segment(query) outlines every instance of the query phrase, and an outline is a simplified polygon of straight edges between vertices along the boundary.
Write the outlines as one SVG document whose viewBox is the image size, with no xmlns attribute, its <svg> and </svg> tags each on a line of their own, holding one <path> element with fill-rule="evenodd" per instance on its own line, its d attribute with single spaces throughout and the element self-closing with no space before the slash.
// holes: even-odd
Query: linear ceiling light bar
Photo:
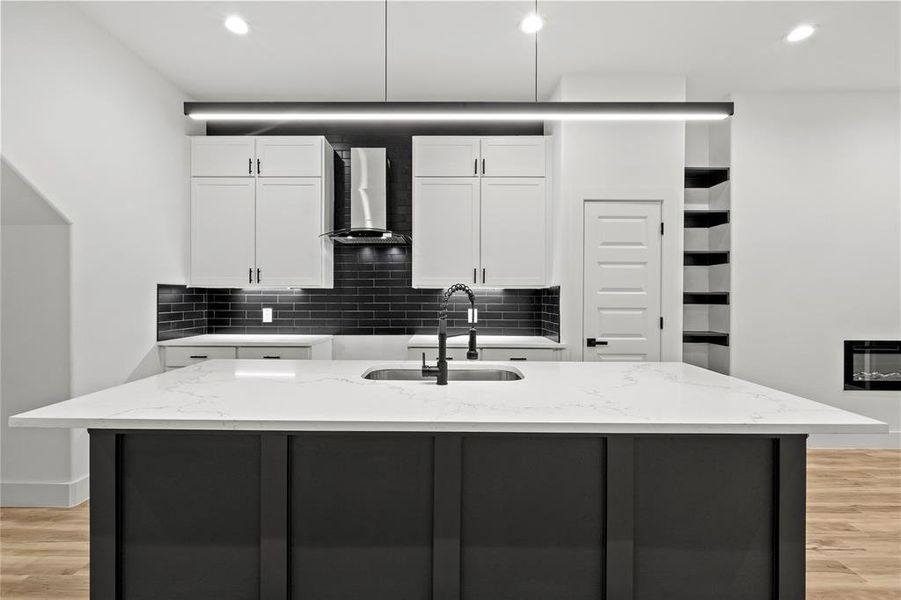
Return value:
<svg viewBox="0 0 901 600">
<path fill-rule="evenodd" d="M 733 104 L 729 102 L 440 102 L 336 102 L 332 103 L 310 102 L 185 102 L 184 113 L 195 120 L 214 121 L 363 121 L 375 122 L 472 121 L 508 121 L 529 122 L 552 121 L 708 121 L 725 119 L 733 114 Z"/>
</svg>

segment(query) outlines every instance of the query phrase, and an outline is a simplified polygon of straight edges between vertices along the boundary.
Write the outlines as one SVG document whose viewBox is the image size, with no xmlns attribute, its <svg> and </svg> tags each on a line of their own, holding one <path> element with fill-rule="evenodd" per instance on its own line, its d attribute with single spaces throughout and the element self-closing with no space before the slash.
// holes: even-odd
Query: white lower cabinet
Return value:
<svg viewBox="0 0 901 600">
<path fill-rule="evenodd" d="M 200 347 L 172 346 L 164 348 L 166 369 L 183 367 L 207 360 L 212 359 L 233 359 L 237 357 L 236 347 Z"/>
<path fill-rule="evenodd" d="M 239 347 L 237 355 L 238 359 L 269 359 L 276 360 L 280 359 L 289 360 L 308 360 L 312 358 L 311 347 Z"/>
<path fill-rule="evenodd" d="M 561 353 L 560 349 L 532 348 L 479 348 L 479 360 L 494 361 L 558 361 Z M 423 351 L 426 351 L 426 360 L 432 365 L 437 359 L 438 350 L 436 346 L 428 348 L 420 347 L 408 348 L 407 360 L 421 361 Z M 457 361 L 466 361 L 467 348 L 463 347 L 447 348 L 448 358 Z"/>
</svg>

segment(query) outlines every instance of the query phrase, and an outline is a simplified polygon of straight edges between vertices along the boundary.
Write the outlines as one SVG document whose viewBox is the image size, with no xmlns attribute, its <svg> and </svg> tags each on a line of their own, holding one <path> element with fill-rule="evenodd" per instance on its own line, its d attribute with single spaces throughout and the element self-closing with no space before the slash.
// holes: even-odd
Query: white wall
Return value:
<svg viewBox="0 0 901 600">
<path fill-rule="evenodd" d="M 552 136 L 553 158 L 553 282 L 561 286 L 561 340 L 568 344 L 567 352 L 571 360 L 582 360 L 582 233 L 583 205 L 585 200 L 660 199 L 667 233 L 663 238 L 662 300 L 665 325 L 662 337 L 662 361 L 682 360 L 682 299 L 683 197 L 685 154 L 685 125 L 679 122 L 611 122 L 601 123 L 555 122 L 546 124 L 546 133 Z M 562 77 L 553 101 L 685 101 L 685 79 L 677 76 L 587 76 L 576 75 Z"/>
<path fill-rule="evenodd" d="M 0 410 L 0 470 L 3 474 L 0 502 L 4 506 L 29 505 L 57 506 L 71 504 L 74 495 L 86 493 L 87 479 L 70 480 L 70 448 L 72 433 L 67 430 L 29 430 L 8 428 L 7 421 L 10 415 L 69 398 L 70 381 L 69 306 L 70 278 L 69 225 L 62 215 L 49 205 L 4 161 L 0 170 L 0 234 L 2 238 L 2 268 L 0 342 L 0 396 L 3 400 Z"/>
<path fill-rule="evenodd" d="M 2 149 L 4 157 L 71 221 L 71 393 L 82 394 L 155 372 L 159 369 L 155 346 L 155 285 L 159 282 L 176 283 L 186 280 L 187 180 L 186 121 L 181 112 L 184 95 L 69 3 L 2 2 Z M 87 435 L 83 432 L 74 434 L 69 455 L 69 480 L 79 480 L 87 474 Z"/>
<path fill-rule="evenodd" d="M 733 375 L 886 421 L 894 432 L 892 436 L 838 436 L 811 439 L 814 446 L 898 444 L 901 425 L 901 392 L 842 391 L 843 339 L 901 339 L 901 207 L 898 93 L 775 94 L 742 93 L 734 95 L 735 111 L 732 127 L 732 371 Z"/>
</svg>

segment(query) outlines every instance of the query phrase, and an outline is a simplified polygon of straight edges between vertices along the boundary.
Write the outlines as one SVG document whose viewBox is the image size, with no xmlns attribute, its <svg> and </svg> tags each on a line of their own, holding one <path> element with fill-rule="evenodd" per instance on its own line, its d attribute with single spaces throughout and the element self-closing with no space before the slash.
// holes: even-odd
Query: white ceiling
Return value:
<svg viewBox="0 0 901 600">
<path fill-rule="evenodd" d="M 738 90 L 898 90 L 901 77 L 901 2 L 733 1 L 708 2 L 632 1 L 539 1 L 539 9 L 547 23 L 538 36 L 539 97 L 546 100 L 563 73 L 652 73 L 685 74 L 691 100 L 719 100 Z M 195 100 L 383 100 L 385 96 L 385 4 L 382 0 L 338 2 L 79 2 L 85 12 Z M 531 0 L 489 1 L 427 1 L 389 0 L 387 11 L 387 87 L 389 100 L 534 100 L 535 39 L 518 31 L 519 20 L 535 6 Z M 818 34 L 803 44 L 789 45 L 782 40 L 787 31 L 803 21 L 819 25 Z M 241 14 L 252 29 L 244 38 L 227 32 L 221 24 L 228 14 Z"/>
</svg>

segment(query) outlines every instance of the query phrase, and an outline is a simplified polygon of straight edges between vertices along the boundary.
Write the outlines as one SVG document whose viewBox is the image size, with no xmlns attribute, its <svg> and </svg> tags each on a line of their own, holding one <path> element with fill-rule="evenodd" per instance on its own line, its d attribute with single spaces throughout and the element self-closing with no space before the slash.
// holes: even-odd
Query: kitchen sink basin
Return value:
<svg viewBox="0 0 901 600">
<path fill-rule="evenodd" d="M 522 373 L 513 368 L 448 368 L 448 381 L 514 381 L 524 379 Z M 397 381 L 435 381 L 434 377 L 423 376 L 421 368 L 402 368 L 393 367 L 389 368 L 374 368 L 367 371 L 363 374 L 363 379 L 374 380 Z"/>
</svg>

